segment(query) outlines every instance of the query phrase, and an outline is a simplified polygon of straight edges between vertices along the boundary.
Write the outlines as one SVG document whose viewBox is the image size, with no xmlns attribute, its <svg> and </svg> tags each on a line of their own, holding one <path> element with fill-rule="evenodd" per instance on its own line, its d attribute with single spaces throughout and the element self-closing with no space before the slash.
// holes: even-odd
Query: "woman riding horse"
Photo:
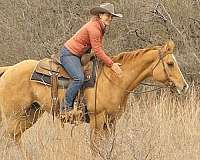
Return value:
<svg viewBox="0 0 200 160">
<path fill-rule="evenodd" d="M 96 88 L 88 88 L 84 90 L 84 95 L 87 99 L 87 103 L 90 119 L 90 127 L 106 131 L 106 124 L 110 124 L 114 125 L 125 109 L 129 93 L 145 79 L 151 77 L 156 81 L 162 82 L 164 84 L 175 87 L 179 93 L 187 91 L 188 85 L 183 76 L 180 70 L 176 60 L 173 54 L 174 43 L 172 41 L 168 41 L 162 46 L 158 46 L 150 48 L 140 49 L 135 51 L 125 52 L 121 53 L 112 59 L 116 63 L 120 63 L 123 71 L 122 73 L 123 77 L 118 77 L 108 66 L 104 65 L 101 72 L 98 75 L 98 84 L 96 84 Z M 51 113 L 52 102 L 51 95 L 51 87 L 29 80 L 34 70 L 38 63 L 36 60 L 26 60 L 17 64 L 7 68 L 7 69 L 0 79 L 0 110 L 2 119 L 6 126 L 4 135 L 11 137 L 18 141 L 24 131 L 32 126 L 38 119 L 44 111 Z M 58 98 L 60 102 L 63 100 L 65 90 L 61 88 L 58 91 Z M 35 103 L 37 103 L 36 107 L 33 107 Z"/>
<path fill-rule="evenodd" d="M 109 58 L 103 50 L 102 47 L 102 40 L 106 27 L 110 25 L 113 17 L 122 17 L 122 15 L 120 14 L 116 14 L 114 11 L 114 5 L 109 3 L 104 3 L 99 6 L 91 9 L 90 12 L 93 16 L 91 20 L 87 23 L 71 38 L 65 43 L 63 49 L 62 47 L 60 59 L 62 64 L 65 69 L 73 79 L 67 90 L 65 94 L 65 103 L 64 107 L 61 108 L 61 114 L 63 115 L 67 114 L 66 111 L 70 112 L 73 108 L 73 102 L 77 93 L 82 86 L 84 81 L 84 75 L 81 66 L 80 57 L 85 53 L 91 50 L 91 49 L 94 50 L 95 55 L 101 60 L 116 73 L 120 76 L 121 72 L 122 72 L 119 66 L 121 64 L 117 63 L 114 63 L 111 58 Z"/>
</svg>

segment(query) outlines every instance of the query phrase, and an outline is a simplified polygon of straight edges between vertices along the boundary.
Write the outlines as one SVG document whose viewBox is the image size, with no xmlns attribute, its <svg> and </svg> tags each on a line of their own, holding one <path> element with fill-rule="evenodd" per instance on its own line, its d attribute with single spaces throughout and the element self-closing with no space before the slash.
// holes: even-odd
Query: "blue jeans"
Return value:
<svg viewBox="0 0 200 160">
<path fill-rule="evenodd" d="M 60 58 L 61 63 L 65 69 L 69 74 L 72 78 L 72 81 L 69 86 L 66 92 L 65 93 L 65 103 L 69 110 L 73 108 L 73 104 L 75 97 L 77 94 L 79 90 L 82 86 L 84 82 L 84 74 L 82 70 L 81 65 L 80 58 L 74 55 L 66 48 L 62 48 Z M 64 109 L 63 107 L 62 110 Z"/>
</svg>

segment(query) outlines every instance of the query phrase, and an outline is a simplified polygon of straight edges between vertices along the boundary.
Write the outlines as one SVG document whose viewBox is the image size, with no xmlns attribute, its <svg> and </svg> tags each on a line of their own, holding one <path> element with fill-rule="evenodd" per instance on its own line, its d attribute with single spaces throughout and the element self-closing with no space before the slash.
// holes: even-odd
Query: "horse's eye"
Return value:
<svg viewBox="0 0 200 160">
<path fill-rule="evenodd" d="M 169 67 L 173 67 L 174 66 L 174 62 L 167 62 L 167 64 Z"/>
</svg>

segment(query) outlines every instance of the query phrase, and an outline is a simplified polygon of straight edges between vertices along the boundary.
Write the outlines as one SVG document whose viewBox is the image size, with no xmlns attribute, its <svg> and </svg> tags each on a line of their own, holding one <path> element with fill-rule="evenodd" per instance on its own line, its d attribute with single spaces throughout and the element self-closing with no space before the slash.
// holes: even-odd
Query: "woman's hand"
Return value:
<svg viewBox="0 0 200 160">
<path fill-rule="evenodd" d="M 122 65 L 119 63 L 113 63 L 111 67 L 112 70 L 116 73 L 118 77 L 122 77 L 122 71 L 120 67 Z"/>
</svg>

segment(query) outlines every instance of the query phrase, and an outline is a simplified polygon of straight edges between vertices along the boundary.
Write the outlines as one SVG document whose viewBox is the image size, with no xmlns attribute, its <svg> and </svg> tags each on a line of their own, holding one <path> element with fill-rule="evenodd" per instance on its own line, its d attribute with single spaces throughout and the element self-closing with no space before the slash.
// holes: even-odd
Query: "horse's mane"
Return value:
<svg viewBox="0 0 200 160">
<path fill-rule="evenodd" d="M 132 60 L 132 59 L 137 57 L 137 56 L 142 54 L 142 55 L 146 53 L 151 50 L 158 50 L 162 48 L 162 46 L 155 46 L 151 47 L 142 49 L 138 49 L 134 51 L 124 52 L 121 53 L 117 55 L 112 57 L 112 60 L 115 62 L 123 62 L 125 60 Z"/>
</svg>

